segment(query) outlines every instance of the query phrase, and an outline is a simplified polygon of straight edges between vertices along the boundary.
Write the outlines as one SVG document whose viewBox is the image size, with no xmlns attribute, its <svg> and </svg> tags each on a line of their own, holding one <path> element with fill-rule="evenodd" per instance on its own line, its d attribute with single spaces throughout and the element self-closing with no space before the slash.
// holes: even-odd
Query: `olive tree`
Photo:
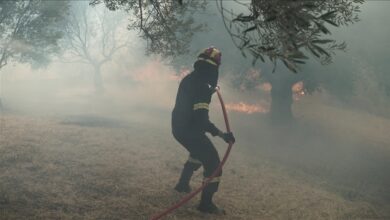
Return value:
<svg viewBox="0 0 390 220">
<path fill-rule="evenodd" d="M 132 0 L 94 0 L 93 4 L 104 2 L 107 7 L 113 10 L 124 9 L 132 14 L 132 24 L 129 28 L 141 30 L 142 36 L 151 42 L 148 50 L 154 53 L 175 56 L 185 53 L 194 31 L 198 31 L 197 25 L 192 22 L 191 16 L 201 12 L 201 5 L 209 3 L 217 3 L 227 34 L 230 35 L 235 45 L 242 53 L 246 57 L 253 60 L 253 66 L 258 61 L 271 62 L 273 66 L 272 70 L 262 72 L 262 79 L 272 84 L 271 97 L 272 95 L 271 116 L 275 119 L 281 118 L 285 121 L 292 119 L 292 96 L 291 87 L 298 81 L 304 81 L 304 88 L 307 93 L 314 92 L 320 84 L 311 76 L 314 74 L 304 74 L 300 73 L 309 59 L 316 60 L 325 65 L 331 63 L 336 51 L 343 50 L 347 47 L 346 43 L 332 38 L 331 30 L 355 23 L 359 20 L 360 5 L 365 1 L 361 0 L 235 0 L 227 1 L 221 0 L 207 1 L 156 0 L 152 1 Z M 278 73 L 281 65 L 285 66 L 290 73 Z"/>
</svg>

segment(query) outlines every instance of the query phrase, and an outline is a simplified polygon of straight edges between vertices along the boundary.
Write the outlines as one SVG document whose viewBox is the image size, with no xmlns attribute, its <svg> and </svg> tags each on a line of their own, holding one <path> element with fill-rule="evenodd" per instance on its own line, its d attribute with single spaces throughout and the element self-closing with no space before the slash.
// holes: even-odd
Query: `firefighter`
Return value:
<svg viewBox="0 0 390 220">
<path fill-rule="evenodd" d="M 217 168 L 220 162 L 220 158 L 216 149 L 205 133 L 207 132 L 214 136 L 218 136 L 228 143 L 235 142 L 235 138 L 231 132 L 225 133 L 218 129 L 214 124 L 210 122 L 208 113 L 212 95 L 215 91 L 218 79 L 218 69 L 221 63 L 221 53 L 216 47 L 209 47 L 199 54 L 197 60 L 194 64 L 194 70 L 181 81 L 178 89 L 175 106 L 172 112 L 172 133 L 175 138 L 189 153 L 189 157 L 185 164 L 178 182 L 175 187 L 175 191 L 187 193 L 191 191 L 189 184 L 192 174 L 202 166 L 204 178 L 210 177 Z M 197 209 L 205 213 L 221 214 L 225 212 L 216 206 L 212 200 L 213 194 L 217 191 L 222 171 L 220 171 L 216 176 L 203 190 L 201 196 L 201 200 Z"/>
</svg>

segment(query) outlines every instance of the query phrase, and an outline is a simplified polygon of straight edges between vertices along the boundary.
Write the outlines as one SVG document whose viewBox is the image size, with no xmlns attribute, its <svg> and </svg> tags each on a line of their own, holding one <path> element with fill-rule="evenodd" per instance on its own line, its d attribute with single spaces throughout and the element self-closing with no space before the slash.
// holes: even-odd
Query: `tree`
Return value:
<svg viewBox="0 0 390 220">
<path fill-rule="evenodd" d="M 259 59 L 265 62 L 265 56 L 273 63 L 273 73 L 278 63 L 283 63 L 287 68 L 295 73 L 301 72 L 297 75 L 285 73 L 273 74 L 269 71 L 263 71 L 263 80 L 270 82 L 272 86 L 271 93 L 272 100 L 271 109 L 271 118 L 275 121 L 288 121 L 292 119 L 291 107 L 292 103 L 292 86 L 299 81 L 303 81 L 305 91 L 310 93 L 318 88 L 319 82 L 312 74 L 307 72 L 310 68 L 303 68 L 299 65 L 305 64 L 309 57 L 317 59 L 323 64 L 331 63 L 336 50 L 343 50 L 347 47 L 345 42 L 339 43 L 330 37 L 331 33 L 328 26 L 338 27 L 358 22 L 359 5 L 364 2 L 360 0 L 331 0 L 293 1 L 280 0 L 270 1 L 262 0 L 246 2 L 235 0 L 236 4 L 241 4 L 240 13 L 236 12 L 224 4 L 223 0 L 218 0 L 220 12 L 225 22 L 225 26 L 236 45 L 244 54 L 249 52 L 253 59 L 253 65 Z"/>
<path fill-rule="evenodd" d="M 193 14 L 198 13 L 206 7 L 208 0 L 193 0 L 189 1 L 183 6 L 179 5 L 181 1 L 152 0 L 154 1 L 136 0 L 91 0 L 91 5 L 96 5 L 103 2 L 110 10 L 123 10 L 130 14 L 129 21 L 130 21 L 129 28 L 131 30 L 140 30 L 140 37 L 147 41 L 147 54 L 151 53 L 160 55 L 165 58 L 171 58 L 188 53 L 188 46 L 190 43 L 194 34 L 195 33 L 204 29 L 204 24 L 194 24 Z"/>
<path fill-rule="evenodd" d="M 68 2 L 50 2 L 38 0 L 34 1 L 31 0 L 27 1 L 0 1 L 0 70 L 11 61 L 29 63 L 34 67 L 41 67 L 47 65 L 50 61 L 51 55 L 57 53 L 61 50 L 58 45 L 58 41 L 62 36 L 61 28 L 64 17 L 68 9 Z M 1 104 L 1 96 L 0 101 Z"/>
<path fill-rule="evenodd" d="M 234 0 L 230 1 L 216 0 L 227 31 L 235 44 L 242 52 L 243 56 L 247 57 L 247 52 L 252 57 L 254 66 L 258 60 L 265 62 L 267 57 L 273 65 L 272 71 L 263 71 L 263 78 L 272 84 L 271 94 L 272 98 L 271 115 L 274 119 L 282 118 L 286 121 L 292 119 L 291 105 L 292 101 L 291 86 L 298 81 L 304 81 L 305 90 L 312 93 L 319 85 L 311 74 L 295 74 L 285 73 L 273 74 L 276 70 L 276 66 L 283 64 L 291 71 L 295 73 L 300 72 L 310 58 L 317 60 L 322 64 L 329 64 L 337 50 L 342 50 L 346 49 L 346 43 L 337 41 L 331 38 L 330 26 L 336 28 L 358 22 L 359 7 L 363 0 L 255 0 L 248 1 L 244 0 Z M 161 11 L 166 13 L 150 14 L 149 19 L 162 22 L 156 22 L 157 26 L 150 26 L 152 30 L 157 29 L 161 32 L 171 32 L 176 27 L 166 20 L 159 18 L 172 14 L 178 19 L 182 19 L 174 14 L 177 7 L 169 7 L 164 11 L 166 5 L 174 5 L 175 1 L 148 1 L 122 0 L 104 0 L 105 4 L 113 9 L 117 9 L 126 6 L 128 11 L 132 10 L 142 14 L 143 8 L 151 6 L 157 12 Z M 146 30 L 142 24 L 143 16 L 139 16 L 133 19 L 141 20 L 132 28 L 139 28 L 148 38 L 150 30 Z M 178 1 L 182 8 L 186 8 L 194 1 Z M 171 53 L 179 54 L 185 52 L 180 50 L 174 51 L 170 48 Z M 155 43 L 161 41 L 167 40 L 163 38 L 158 39 L 154 38 Z M 161 53 L 161 51 L 151 48 L 152 52 Z"/>
<path fill-rule="evenodd" d="M 94 73 L 94 84 L 96 92 L 99 94 L 104 92 L 104 87 L 102 79 L 101 70 L 104 65 L 111 60 L 116 53 L 122 49 L 129 46 L 129 35 L 122 30 L 126 30 L 126 24 L 123 16 L 114 16 L 114 13 L 103 8 L 92 8 L 83 2 L 75 2 L 72 11 L 69 15 L 65 29 L 65 35 L 63 43 L 63 47 L 67 50 L 62 59 L 66 62 L 76 62 L 88 64 L 93 67 Z"/>
</svg>

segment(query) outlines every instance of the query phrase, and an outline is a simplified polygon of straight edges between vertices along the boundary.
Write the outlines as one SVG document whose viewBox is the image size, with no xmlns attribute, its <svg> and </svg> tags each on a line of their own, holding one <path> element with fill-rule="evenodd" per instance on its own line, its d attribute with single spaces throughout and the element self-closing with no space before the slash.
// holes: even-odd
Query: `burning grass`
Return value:
<svg viewBox="0 0 390 220">
<path fill-rule="evenodd" d="M 176 181 L 183 163 L 186 158 L 186 153 L 172 138 L 167 123 L 158 125 L 128 122 L 128 126 L 114 126 L 116 120 L 110 121 L 109 126 L 102 124 L 85 127 L 85 122 L 89 120 L 81 117 L 82 126 L 76 123 L 76 118 L 72 118 L 71 123 L 63 123 L 64 120 L 51 120 L 8 115 L 3 117 L 0 144 L 0 216 L 4 219 L 146 219 L 177 201 L 182 196 L 171 189 Z M 225 169 L 220 191 L 216 197 L 217 203 L 226 208 L 229 215 L 219 217 L 200 214 L 194 210 L 198 197 L 171 215 L 167 219 L 294 219 L 381 219 L 382 214 L 372 204 L 362 201 L 349 201 L 336 193 L 330 192 L 309 181 L 305 176 L 292 176 L 282 167 L 263 157 L 259 154 L 248 153 L 245 141 L 238 142 Z M 194 176 L 193 188 L 201 182 L 201 171 Z M 222 141 L 215 141 L 219 149 L 224 150 Z"/>
<path fill-rule="evenodd" d="M 264 105 L 256 104 L 250 104 L 242 102 L 237 102 L 239 103 L 228 103 L 226 104 L 226 108 L 228 111 L 232 111 L 244 113 L 248 114 L 259 113 L 265 113 L 269 112 L 269 106 L 265 107 Z"/>
</svg>

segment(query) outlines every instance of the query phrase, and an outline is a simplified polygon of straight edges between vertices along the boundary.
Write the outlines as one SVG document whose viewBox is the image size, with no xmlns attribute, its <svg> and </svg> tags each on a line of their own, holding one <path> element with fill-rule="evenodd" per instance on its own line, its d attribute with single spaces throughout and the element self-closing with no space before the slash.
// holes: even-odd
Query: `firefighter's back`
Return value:
<svg viewBox="0 0 390 220">
<path fill-rule="evenodd" d="M 180 83 L 177 94 L 176 99 L 175 106 L 172 112 L 172 130 L 189 130 L 191 126 L 192 117 L 193 111 L 193 99 L 194 93 L 193 89 L 195 84 L 197 83 L 192 74 L 188 74 Z"/>
</svg>

